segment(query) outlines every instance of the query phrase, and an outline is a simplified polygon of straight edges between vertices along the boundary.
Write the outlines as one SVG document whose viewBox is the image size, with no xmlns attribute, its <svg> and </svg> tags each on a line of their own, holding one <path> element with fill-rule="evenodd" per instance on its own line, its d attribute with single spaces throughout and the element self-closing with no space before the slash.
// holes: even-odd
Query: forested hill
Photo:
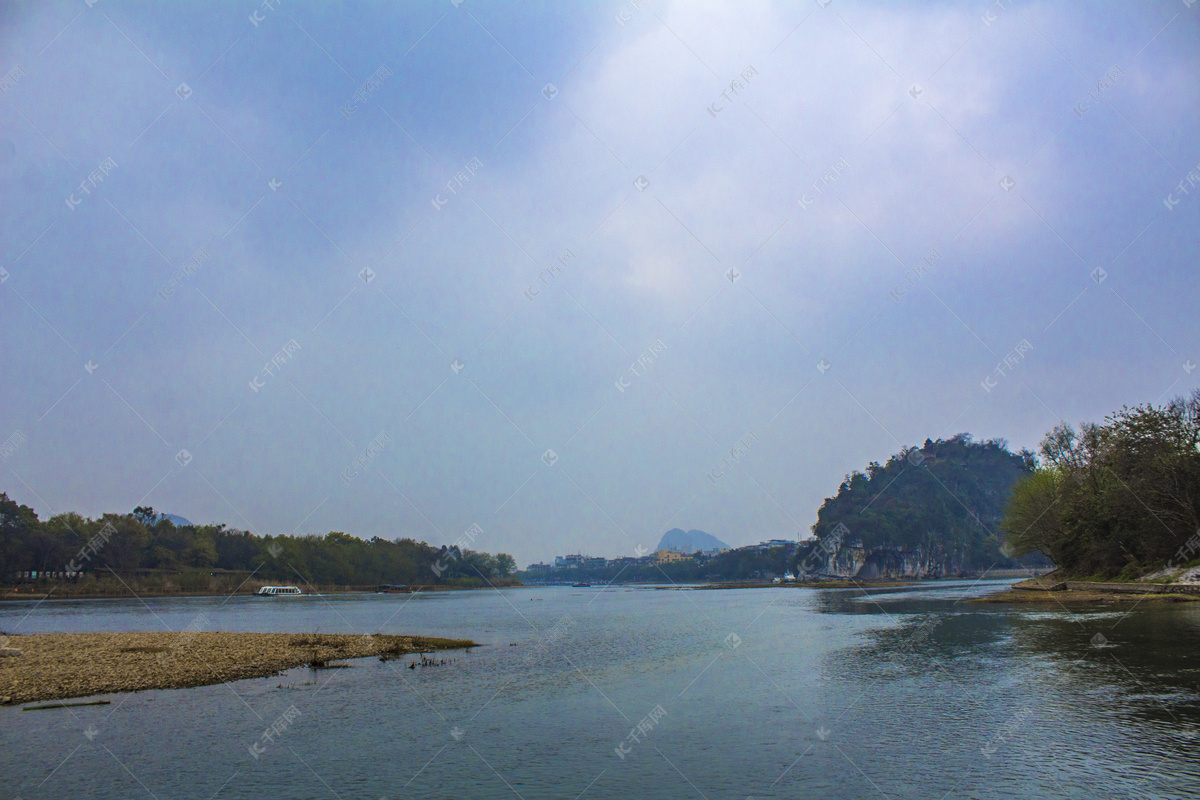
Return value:
<svg viewBox="0 0 1200 800">
<path fill-rule="evenodd" d="M 823 502 L 813 529 L 822 553 L 861 542 L 864 551 L 920 551 L 922 560 L 935 565 L 928 572 L 934 574 L 985 569 L 994 565 L 1010 566 L 1016 563 L 999 552 L 1002 543 L 999 525 L 1014 484 L 1034 469 L 1035 457 L 1029 450 L 1011 453 L 1004 440 L 973 441 L 969 434 L 958 434 L 948 440 L 926 441 L 921 448 L 905 448 L 882 464 L 871 462 L 865 473 L 857 471 L 845 478 L 836 495 Z"/>
<path fill-rule="evenodd" d="M 129 514 L 107 514 L 92 520 L 73 513 L 64 513 L 40 521 L 35 512 L 0 493 L 0 582 L 9 582 L 24 573 L 72 574 L 73 579 L 107 574 L 190 573 L 224 570 L 252 572 L 256 578 L 293 583 L 364 585 L 385 583 L 414 584 L 482 585 L 512 576 L 516 561 L 508 554 L 491 555 L 457 546 L 438 548 L 409 538 L 364 540 L 341 532 L 301 536 L 262 536 L 220 525 L 178 525 L 149 508 L 139 507 Z"/>
</svg>

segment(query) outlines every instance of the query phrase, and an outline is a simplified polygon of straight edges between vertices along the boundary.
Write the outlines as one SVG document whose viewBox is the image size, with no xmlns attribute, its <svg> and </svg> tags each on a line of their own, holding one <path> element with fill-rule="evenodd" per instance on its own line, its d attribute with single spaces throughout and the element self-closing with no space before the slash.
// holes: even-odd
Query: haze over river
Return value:
<svg viewBox="0 0 1200 800">
<path fill-rule="evenodd" d="M 964 603 L 962 599 L 1001 589 L 1007 582 L 946 582 L 885 591 L 778 589 L 695 591 L 591 587 L 264 599 L 248 597 L 0 604 L 0 630 L 9 633 L 175 630 L 421 634 L 475 639 L 481 648 L 442 654 L 447 666 L 406 668 L 415 659 L 354 661 L 349 669 L 292 671 L 283 676 L 198 688 L 110 696 L 112 705 L 32 712 L 0 707 L 0 796 L 25 798 L 440 798 L 859 798 L 1200 797 L 1200 693 L 1200 603 L 1084 610 Z"/>
</svg>

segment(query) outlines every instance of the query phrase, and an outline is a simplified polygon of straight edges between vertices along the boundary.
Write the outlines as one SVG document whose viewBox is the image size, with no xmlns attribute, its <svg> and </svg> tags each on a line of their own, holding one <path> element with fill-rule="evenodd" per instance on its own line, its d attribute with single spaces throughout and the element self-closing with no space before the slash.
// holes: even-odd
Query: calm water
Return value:
<svg viewBox="0 0 1200 800">
<path fill-rule="evenodd" d="M 1071 614 L 1060 608 L 1019 608 L 958 602 L 997 586 L 946 583 L 870 595 L 842 590 L 667 591 L 644 588 L 544 589 L 292 599 L 185 599 L 0 605 L 0 629 L 11 633 L 180 629 L 405 633 L 470 637 L 483 644 L 445 667 L 406 670 L 407 661 L 358 660 L 351 669 L 311 672 L 195 689 L 112 696 L 113 705 L 32 713 L 0 707 L 0 796 L 26 798 L 491 798 L 857 798 L 1200 797 L 1200 694 L 1200 608 L 1191 605 Z M 293 721 L 270 742 L 263 731 L 294 706 Z"/>
</svg>

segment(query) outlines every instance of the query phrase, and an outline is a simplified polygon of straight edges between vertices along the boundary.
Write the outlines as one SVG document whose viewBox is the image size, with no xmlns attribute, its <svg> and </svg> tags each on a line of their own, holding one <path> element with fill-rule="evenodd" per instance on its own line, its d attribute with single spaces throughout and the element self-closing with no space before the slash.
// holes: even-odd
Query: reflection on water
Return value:
<svg viewBox="0 0 1200 800">
<path fill-rule="evenodd" d="M 639 796 L 644 797 L 1171 797 L 1200 796 L 1200 757 L 1196 751 L 1200 610 L 1188 604 L 1072 613 L 1062 608 L 973 605 L 966 600 L 999 585 L 949 582 L 874 592 L 790 588 L 716 591 L 553 588 L 415 595 L 348 596 L 278 600 L 212 598 L 1 605 L 0 631 L 182 630 L 202 618 L 208 630 L 384 632 L 471 637 L 484 644 L 444 667 L 408 669 L 410 661 L 359 660 L 349 669 L 308 672 L 195 689 L 114 696 L 112 706 L 32 713 L 0 708 L 0 793 L 32 800 L 45 797 L 478 797 L 517 794 L 522 798 Z"/>
</svg>

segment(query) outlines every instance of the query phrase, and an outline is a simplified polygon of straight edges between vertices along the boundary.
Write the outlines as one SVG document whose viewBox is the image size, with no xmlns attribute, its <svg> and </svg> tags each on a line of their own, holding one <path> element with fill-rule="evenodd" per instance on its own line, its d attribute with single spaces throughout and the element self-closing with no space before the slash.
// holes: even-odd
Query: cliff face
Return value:
<svg viewBox="0 0 1200 800">
<path fill-rule="evenodd" d="M 825 577 L 870 579 L 875 578 L 935 578 L 964 575 L 969 573 L 960 554 L 946 551 L 941 546 L 923 546 L 916 549 L 903 549 L 892 545 L 866 549 L 860 541 L 832 543 L 827 550 L 816 544 L 807 559 L 801 559 L 801 570 L 807 574 Z"/>
</svg>

